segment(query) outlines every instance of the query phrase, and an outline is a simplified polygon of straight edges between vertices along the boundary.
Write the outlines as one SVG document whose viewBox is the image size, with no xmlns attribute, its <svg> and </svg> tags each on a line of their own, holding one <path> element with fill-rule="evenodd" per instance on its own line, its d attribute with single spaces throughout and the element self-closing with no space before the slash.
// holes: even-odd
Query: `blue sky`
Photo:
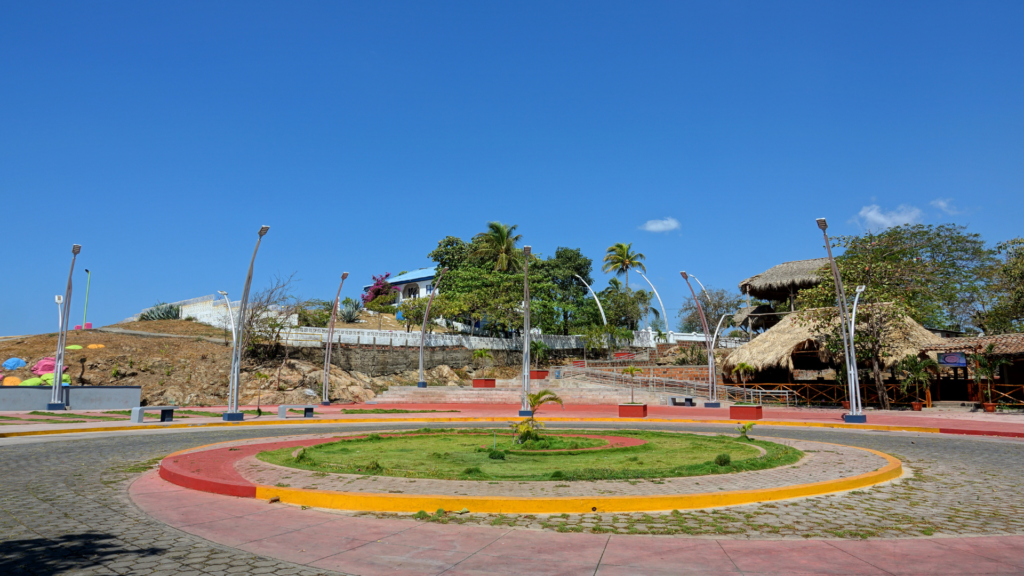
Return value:
<svg viewBox="0 0 1024 576">
<path fill-rule="evenodd" d="M 94 271 L 88 316 L 96 325 L 115 322 L 158 300 L 173 301 L 225 290 L 238 296 L 259 225 L 271 225 L 256 264 L 256 288 L 274 274 L 296 272 L 300 296 L 331 298 L 342 270 L 352 273 L 344 294 L 354 296 L 372 274 L 430 266 L 427 254 L 446 234 L 468 238 L 492 219 L 516 224 L 534 250 L 550 256 L 558 246 L 578 247 L 597 262 L 614 242 L 634 242 L 672 315 L 686 289 L 677 272 L 686 269 L 707 284 L 734 289 L 738 281 L 783 261 L 824 255 L 814 217 L 828 217 L 836 234 L 907 221 L 963 223 L 993 242 L 1019 235 L 1024 177 L 1024 74 L 1024 4 L 1017 2 L 434 2 L 3 2 L 0 6 L 0 194 L 3 274 L 0 335 L 53 331 L 57 324 L 52 295 L 63 292 L 72 243 L 82 244 L 71 317 L 81 323 L 86 267 Z"/>
</svg>

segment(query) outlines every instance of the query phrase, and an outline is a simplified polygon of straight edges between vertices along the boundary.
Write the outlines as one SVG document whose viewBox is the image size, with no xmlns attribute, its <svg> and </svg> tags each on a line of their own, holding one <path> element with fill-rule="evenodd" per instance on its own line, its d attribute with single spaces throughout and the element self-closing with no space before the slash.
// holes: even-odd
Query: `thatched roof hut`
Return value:
<svg viewBox="0 0 1024 576">
<path fill-rule="evenodd" d="M 778 323 L 778 315 L 775 314 L 771 306 L 762 304 L 755 306 L 742 306 L 732 319 L 735 326 L 749 326 L 749 330 L 768 329 Z"/>
<path fill-rule="evenodd" d="M 821 345 L 824 337 L 813 334 L 811 326 L 800 321 L 804 313 L 796 312 L 785 316 L 779 323 L 756 338 L 731 352 L 723 364 L 723 369 L 728 375 L 736 365 L 742 362 L 752 366 L 759 372 L 773 368 L 794 369 L 793 355 L 802 352 L 815 352 L 822 358 Z M 942 342 L 941 338 L 933 334 L 908 316 L 902 316 L 886 338 L 894 345 L 885 361 L 886 369 L 909 354 L 917 355 L 925 348 Z"/>
<path fill-rule="evenodd" d="M 786 262 L 773 267 L 762 273 L 743 280 L 739 284 L 740 292 L 760 299 L 780 301 L 788 299 L 792 302 L 797 291 L 815 286 L 820 283 L 819 271 L 829 265 L 827 257 L 814 259 Z"/>
</svg>

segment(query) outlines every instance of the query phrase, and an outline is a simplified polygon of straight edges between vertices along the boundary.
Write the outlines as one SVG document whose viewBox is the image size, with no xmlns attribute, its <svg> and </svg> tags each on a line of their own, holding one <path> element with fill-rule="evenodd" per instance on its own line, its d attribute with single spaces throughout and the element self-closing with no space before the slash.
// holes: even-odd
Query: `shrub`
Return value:
<svg viewBox="0 0 1024 576">
<path fill-rule="evenodd" d="M 505 452 L 498 450 L 493 450 L 489 452 L 488 458 L 496 460 L 505 460 L 506 456 Z"/>
<path fill-rule="evenodd" d="M 411 517 L 418 520 L 425 520 L 430 518 L 430 515 L 423 510 L 420 510 Z"/>
<path fill-rule="evenodd" d="M 714 461 L 716 465 L 721 466 L 727 466 L 731 464 L 731 455 L 727 453 L 723 453 L 716 456 Z"/>
<path fill-rule="evenodd" d="M 473 467 L 469 467 L 464 470 L 463 473 L 467 475 L 473 475 L 482 474 L 482 470 L 479 467 L 475 466 Z"/>
<path fill-rule="evenodd" d="M 551 479 L 561 479 L 565 477 L 564 473 L 559 470 L 555 470 L 557 471 L 552 472 L 550 476 Z"/>
<path fill-rule="evenodd" d="M 174 319 L 179 319 L 180 315 L 180 307 L 165 303 L 159 302 L 150 309 L 140 314 L 139 319 L 141 321 L 163 320 Z"/>
</svg>

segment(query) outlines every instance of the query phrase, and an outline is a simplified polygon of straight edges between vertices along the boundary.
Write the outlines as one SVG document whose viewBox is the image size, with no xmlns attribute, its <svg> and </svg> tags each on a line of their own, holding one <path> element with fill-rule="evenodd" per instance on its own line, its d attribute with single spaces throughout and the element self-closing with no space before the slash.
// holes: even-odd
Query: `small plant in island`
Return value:
<svg viewBox="0 0 1024 576">
<path fill-rule="evenodd" d="M 922 402 L 920 391 L 922 385 L 927 387 L 931 376 L 930 369 L 937 369 L 938 365 L 936 361 L 930 358 L 919 358 L 912 354 L 908 354 L 904 359 L 899 362 L 897 368 L 904 378 L 900 383 L 901 393 L 906 394 L 908 389 L 912 383 L 915 387 L 915 397 L 917 402 Z"/>
<path fill-rule="evenodd" d="M 716 456 L 714 460 L 715 464 L 722 467 L 727 466 L 731 464 L 731 455 L 728 453 L 721 453 Z"/>
<path fill-rule="evenodd" d="M 543 428 L 543 424 L 536 421 L 534 417 L 539 409 L 544 405 L 548 403 L 557 403 L 564 408 L 563 402 L 559 396 L 549 389 L 545 389 L 536 393 L 532 393 L 527 396 L 531 414 L 531 416 L 520 422 L 514 422 L 510 424 L 514 435 L 513 444 L 523 444 L 532 440 L 540 440 L 539 429 Z"/>
<path fill-rule="evenodd" d="M 737 426 L 736 431 L 740 434 L 740 438 L 744 440 L 751 440 L 748 435 L 749 431 L 755 426 L 755 422 L 747 422 L 749 423 L 744 423 Z"/>
<path fill-rule="evenodd" d="M 642 374 L 642 370 L 632 365 L 624 369 L 622 373 L 630 375 L 630 404 L 635 404 L 634 399 L 634 382 L 635 374 L 640 373 Z"/>
</svg>

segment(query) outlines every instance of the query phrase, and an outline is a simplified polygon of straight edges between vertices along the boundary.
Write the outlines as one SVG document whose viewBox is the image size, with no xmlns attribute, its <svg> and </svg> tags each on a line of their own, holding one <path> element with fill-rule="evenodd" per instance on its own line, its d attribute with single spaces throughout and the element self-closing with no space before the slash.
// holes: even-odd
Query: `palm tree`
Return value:
<svg viewBox="0 0 1024 576">
<path fill-rule="evenodd" d="M 474 363 L 479 370 L 480 365 L 487 361 L 493 360 L 493 356 L 489 350 L 485 349 L 478 349 L 474 351 L 472 357 Z"/>
<path fill-rule="evenodd" d="M 938 368 L 937 362 L 930 358 L 926 358 L 922 359 L 912 354 L 908 354 L 898 365 L 898 370 L 904 375 L 904 380 L 901 384 L 901 391 L 906 394 L 906 388 L 911 384 L 915 384 L 915 396 L 918 402 L 921 402 L 920 391 L 920 385 L 927 385 L 931 376 L 929 369 Z"/>
<path fill-rule="evenodd" d="M 541 406 L 548 403 L 556 403 L 562 406 L 564 411 L 564 405 L 562 400 L 559 396 L 549 389 L 545 389 L 535 393 L 531 393 L 527 395 L 528 404 L 530 408 L 531 416 L 520 422 L 512 422 L 510 425 L 514 435 L 513 443 L 517 443 L 522 444 L 532 439 L 540 439 L 536 430 L 543 427 L 542 423 L 536 421 L 534 417 Z"/>
<path fill-rule="evenodd" d="M 545 389 L 535 393 L 528 394 L 528 401 L 531 411 L 534 416 L 541 406 L 548 403 L 556 403 L 565 408 L 562 399 L 550 389 Z"/>
<path fill-rule="evenodd" d="M 736 374 L 737 372 L 741 380 L 744 385 L 746 384 L 748 378 L 756 371 L 755 367 L 749 364 L 744 362 L 739 362 L 734 368 L 732 372 Z"/>
<path fill-rule="evenodd" d="M 602 271 L 607 273 L 614 271 L 616 275 L 625 275 L 626 279 L 626 286 L 628 290 L 628 276 L 629 270 L 634 268 L 646 273 L 646 268 L 642 261 L 646 259 L 644 254 L 631 251 L 632 242 L 628 244 L 622 243 L 617 243 L 608 248 L 603 261 Z"/>
<path fill-rule="evenodd" d="M 993 353 L 995 344 L 989 344 L 984 350 L 976 353 L 966 355 L 967 358 L 975 362 L 974 382 L 980 386 L 980 378 L 985 377 L 987 384 L 987 390 L 986 397 L 989 403 L 992 401 L 991 396 L 991 384 L 1000 367 L 1004 365 L 1009 365 L 1012 363 L 1004 358 L 993 358 Z"/>
<path fill-rule="evenodd" d="M 630 404 L 634 404 L 634 396 L 633 391 L 634 387 L 633 384 L 636 373 L 642 373 L 641 369 L 631 365 L 623 370 L 623 374 L 629 374 L 631 378 L 631 384 L 630 389 L 631 395 Z"/>
<path fill-rule="evenodd" d="M 531 355 L 535 360 L 535 368 L 539 369 L 539 362 L 547 359 L 550 348 L 546 343 L 536 340 L 532 340 L 530 343 L 530 351 Z"/>
<path fill-rule="evenodd" d="M 521 239 L 521 234 L 513 234 L 517 228 L 517 225 L 506 225 L 496 221 L 488 222 L 488 230 L 474 236 L 473 241 L 478 246 L 471 256 L 488 263 L 493 263 L 494 271 L 511 271 L 516 272 L 522 270 L 523 259 L 522 252 L 516 245 Z"/>
</svg>

